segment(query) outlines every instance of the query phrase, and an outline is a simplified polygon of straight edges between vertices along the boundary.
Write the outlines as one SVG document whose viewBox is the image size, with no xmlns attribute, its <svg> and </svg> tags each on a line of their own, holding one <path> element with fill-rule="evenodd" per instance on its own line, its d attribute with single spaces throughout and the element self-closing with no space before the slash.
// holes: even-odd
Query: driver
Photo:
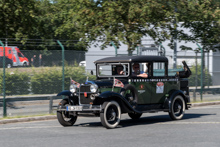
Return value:
<svg viewBox="0 0 220 147">
<path fill-rule="evenodd" d="M 134 72 L 132 73 L 132 76 L 136 76 L 137 77 L 147 78 L 149 76 L 146 73 L 140 73 L 140 66 L 139 66 L 139 63 L 134 63 L 132 67 Z M 140 73 L 140 74 L 139 73 Z"/>
</svg>

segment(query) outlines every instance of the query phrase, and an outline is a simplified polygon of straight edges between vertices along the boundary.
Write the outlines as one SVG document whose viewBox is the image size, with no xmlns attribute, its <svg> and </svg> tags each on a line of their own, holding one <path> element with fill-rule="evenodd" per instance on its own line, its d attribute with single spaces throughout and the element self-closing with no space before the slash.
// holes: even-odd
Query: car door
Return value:
<svg viewBox="0 0 220 147">
<path fill-rule="evenodd" d="M 153 76 L 151 82 L 151 104 L 153 104 L 164 103 L 166 91 L 167 91 L 167 74 L 166 70 L 167 66 L 166 62 L 154 62 L 153 65 Z"/>
<path fill-rule="evenodd" d="M 150 78 L 132 78 L 130 84 L 133 85 L 135 87 L 138 93 L 138 99 L 137 103 L 140 104 L 150 104 L 151 100 L 151 89 Z"/>
</svg>

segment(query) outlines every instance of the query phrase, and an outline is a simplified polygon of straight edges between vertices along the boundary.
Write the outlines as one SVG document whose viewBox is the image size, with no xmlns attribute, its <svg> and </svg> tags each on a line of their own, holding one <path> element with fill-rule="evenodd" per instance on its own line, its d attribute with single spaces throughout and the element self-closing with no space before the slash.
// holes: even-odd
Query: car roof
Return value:
<svg viewBox="0 0 220 147">
<path fill-rule="evenodd" d="M 166 57 L 162 56 L 153 56 L 145 55 L 142 55 L 138 56 L 125 56 L 113 57 L 109 57 L 101 59 L 98 60 L 93 63 L 111 63 L 126 62 L 168 62 L 168 59 Z"/>
</svg>

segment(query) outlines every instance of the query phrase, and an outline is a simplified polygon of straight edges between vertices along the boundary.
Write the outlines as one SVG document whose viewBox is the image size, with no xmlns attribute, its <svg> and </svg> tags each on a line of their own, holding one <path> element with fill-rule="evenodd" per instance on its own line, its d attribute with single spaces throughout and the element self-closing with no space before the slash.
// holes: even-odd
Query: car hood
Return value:
<svg viewBox="0 0 220 147">
<path fill-rule="evenodd" d="M 88 81 L 84 84 L 96 84 L 100 87 L 112 87 L 113 85 L 113 80 L 108 80 L 104 79 L 106 80 L 98 80 L 92 81 Z M 125 84 L 129 83 L 127 81 L 118 79 L 119 80 L 124 84 Z"/>
</svg>

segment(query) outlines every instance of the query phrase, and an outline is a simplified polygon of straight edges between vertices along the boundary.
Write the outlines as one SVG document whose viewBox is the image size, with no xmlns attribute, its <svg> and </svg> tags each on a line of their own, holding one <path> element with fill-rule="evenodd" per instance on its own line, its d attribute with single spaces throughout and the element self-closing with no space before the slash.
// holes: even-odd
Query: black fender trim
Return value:
<svg viewBox="0 0 220 147">
<path fill-rule="evenodd" d="M 104 92 L 96 98 L 98 99 L 104 103 L 104 102 L 113 100 L 118 102 L 122 110 L 122 112 L 128 113 L 132 112 L 141 113 L 143 113 L 133 108 L 129 103 L 121 94 L 115 92 L 109 91 L 105 91 L 107 92 Z"/>
<path fill-rule="evenodd" d="M 69 96 L 66 98 L 62 98 L 68 100 L 69 103 L 73 105 L 76 105 L 77 104 L 78 106 L 79 102 L 78 96 L 74 95 L 73 93 L 68 90 L 65 90 L 57 94 L 57 96 Z"/>
<path fill-rule="evenodd" d="M 71 96 L 72 94 L 73 93 L 68 90 L 65 90 L 57 94 L 57 96 L 62 96 L 63 95 L 67 96 Z"/>
</svg>

